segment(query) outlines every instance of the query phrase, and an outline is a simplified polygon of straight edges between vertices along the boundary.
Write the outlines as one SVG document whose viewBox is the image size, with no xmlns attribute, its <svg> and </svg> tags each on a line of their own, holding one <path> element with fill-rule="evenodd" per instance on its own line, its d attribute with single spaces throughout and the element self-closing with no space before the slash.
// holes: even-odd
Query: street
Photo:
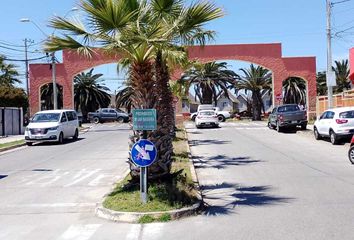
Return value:
<svg viewBox="0 0 354 240">
<path fill-rule="evenodd" d="M 125 161 L 127 157 L 127 139 L 130 132 L 126 124 L 112 124 L 96 125 L 88 132 L 80 136 L 81 140 L 63 145 L 54 145 L 46 144 L 23 148 L 0 156 L 0 175 L 4 176 L 0 181 L 0 239 L 73 239 L 77 240 L 100 239 L 227 239 L 283 239 L 352 239 L 354 212 L 352 205 L 354 201 L 354 176 L 353 167 L 347 159 L 348 144 L 333 146 L 327 141 L 315 141 L 310 131 L 279 133 L 266 127 L 264 122 L 232 123 L 222 123 L 219 129 L 196 129 L 193 123 L 189 122 L 186 126 L 197 173 L 206 205 L 205 211 L 200 215 L 167 223 L 137 224 L 114 223 L 95 217 L 93 208 L 110 189 L 113 183 L 123 176 L 128 167 Z"/>
</svg>

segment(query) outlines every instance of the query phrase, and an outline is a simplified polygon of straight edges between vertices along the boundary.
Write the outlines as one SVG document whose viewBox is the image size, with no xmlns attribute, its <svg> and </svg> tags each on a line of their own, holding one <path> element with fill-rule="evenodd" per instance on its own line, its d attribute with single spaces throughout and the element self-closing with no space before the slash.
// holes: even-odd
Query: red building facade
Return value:
<svg viewBox="0 0 354 240">
<path fill-rule="evenodd" d="M 353 84 L 354 84 L 354 48 L 351 48 L 350 51 L 349 55 L 350 61 L 350 78 Z"/>
<path fill-rule="evenodd" d="M 282 82 L 290 77 L 297 77 L 306 81 L 307 85 L 307 109 L 309 113 L 315 113 L 316 109 L 316 57 L 282 57 L 282 47 L 280 43 L 273 43 L 271 44 L 243 44 L 221 45 L 209 45 L 202 47 L 198 46 L 188 47 L 189 59 L 197 59 L 203 62 L 213 61 L 238 60 L 254 63 L 270 70 L 273 74 L 273 103 L 276 103 L 274 96 L 282 95 Z M 73 97 L 73 80 L 74 76 L 86 70 L 99 65 L 118 62 L 120 56 L 108 56 L 99 51 L 90 59 L 80 56 L 74 51 L 63 51 L 63 62 L 56 65 L 56 73 L 57 83 L 63 86 L 63 104 L 64 108 L 74 108 Z M 51 70 L 49 64 L 30 64 L 29 68 L 30 78 L 30 93 L 29 98 L 31 111 L 31 115 L 40 110 L 40 88 L 45 84 L 52 82 Z M 176 71 L 173 75 L 176 79 L 180 76 L 181 72 Z"/>
</svg>

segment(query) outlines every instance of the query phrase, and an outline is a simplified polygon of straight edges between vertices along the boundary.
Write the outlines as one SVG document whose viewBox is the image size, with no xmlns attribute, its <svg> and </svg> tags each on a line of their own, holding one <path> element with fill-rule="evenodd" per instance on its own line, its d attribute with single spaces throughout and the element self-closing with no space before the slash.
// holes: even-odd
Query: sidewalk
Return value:
<svg viewBox="0 0 354 240">
<path fill-rule="evenodd" d="M 5 143 L 17 141 L 22 140 L 24 140 L 24 135 L 11 135 L 7 136 L 4 136 L 6 137 L 0 136 L 0 144 L 4 144 Z"/>
</svg>

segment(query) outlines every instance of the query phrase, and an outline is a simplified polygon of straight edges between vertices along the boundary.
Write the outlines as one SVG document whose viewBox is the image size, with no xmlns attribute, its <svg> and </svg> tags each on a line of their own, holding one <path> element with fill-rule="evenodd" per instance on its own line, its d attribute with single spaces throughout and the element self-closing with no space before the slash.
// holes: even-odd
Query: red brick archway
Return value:
<svg viewBox="0 0 354 240">
<path fill-rule="evenodd" d="M 204 62 L 218 60 L 240 60 L 254 63 L 264 67 L 272 71 L 273 75 L 273 103 L 275 103 L 274 96 L 282 93 L 282 82 L 289 77 L 298 77 L 304 79 L 308 84 L 307 93 L 308 109 L 309 113 L 315 113 L 316 107 L 316 57 L 282 57 L 282 48 L 280 43 L 274 43 L 272 44 L 244 44 L 222 45 L 208 45 L 203 47 L 197 46 L 189 47 L 188 50 L 190 59 L 197 59 Z M 57 83 L 63 86 L 64 108 L 73 108 L 73 80 L 74 76 L 81 72 L 93 67 L 104 64 L 117 62 L 118 56 L 107 56 L 99 52 L 93 58 L 89 59 L 79 56 L 75 51 L 63 51 L 63 63 L 57 64 Z M 49 64 L 30 64 L 29 68 L 30 78 L 30 94 L 29 98 L 31 111 L 32 114 L 39 110 L 40 86 L 51 81 L 51 72 Z M 180 72 L 175 72 L 174 76 L 180 76 Z"/>
</svg>

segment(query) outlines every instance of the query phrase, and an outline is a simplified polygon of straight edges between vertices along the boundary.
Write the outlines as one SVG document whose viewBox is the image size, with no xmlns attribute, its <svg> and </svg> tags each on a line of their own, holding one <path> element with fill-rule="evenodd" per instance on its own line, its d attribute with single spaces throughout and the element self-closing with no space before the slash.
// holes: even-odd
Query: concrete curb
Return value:
<svg viewBox="0 0 354 240">
<path fill-rule="evenodd" d="M 15 149 L 21 147 L 26 146 L 26 143 L 24 143 L 16 145 L 3 148 L 0 149 L 0 152 L 3 152 Z"/>
<path fill-rule="evenodd" d="M 156 219 L 162 216 L 162 215 L 169 214 L 172 220 L 176 220 L 185 217 L 191 216 L 196 214 L 202 205 L 203 201 L 197 176 L 194 166 L 189 144 L 187 143 L 187 150 L 190 163 L 190 168 L 192 180 L 195 185 L 197 191 L 197 195 L 198 201 L 191 206 L 180 209 L 168 211 L 150 212 L 123 212 L 111 210 L 103 207 L 102 203 L 97 203 L 95 210 L 95 215 L 101 218 L 116 222 L 137 223 L 141 217 L 147 215 L 152 217 Z M 186 139 L 188 140 L 186 130 L 184 133 Z M 106 193 L 105 197 L 108 195 Z"/>
</svg>

